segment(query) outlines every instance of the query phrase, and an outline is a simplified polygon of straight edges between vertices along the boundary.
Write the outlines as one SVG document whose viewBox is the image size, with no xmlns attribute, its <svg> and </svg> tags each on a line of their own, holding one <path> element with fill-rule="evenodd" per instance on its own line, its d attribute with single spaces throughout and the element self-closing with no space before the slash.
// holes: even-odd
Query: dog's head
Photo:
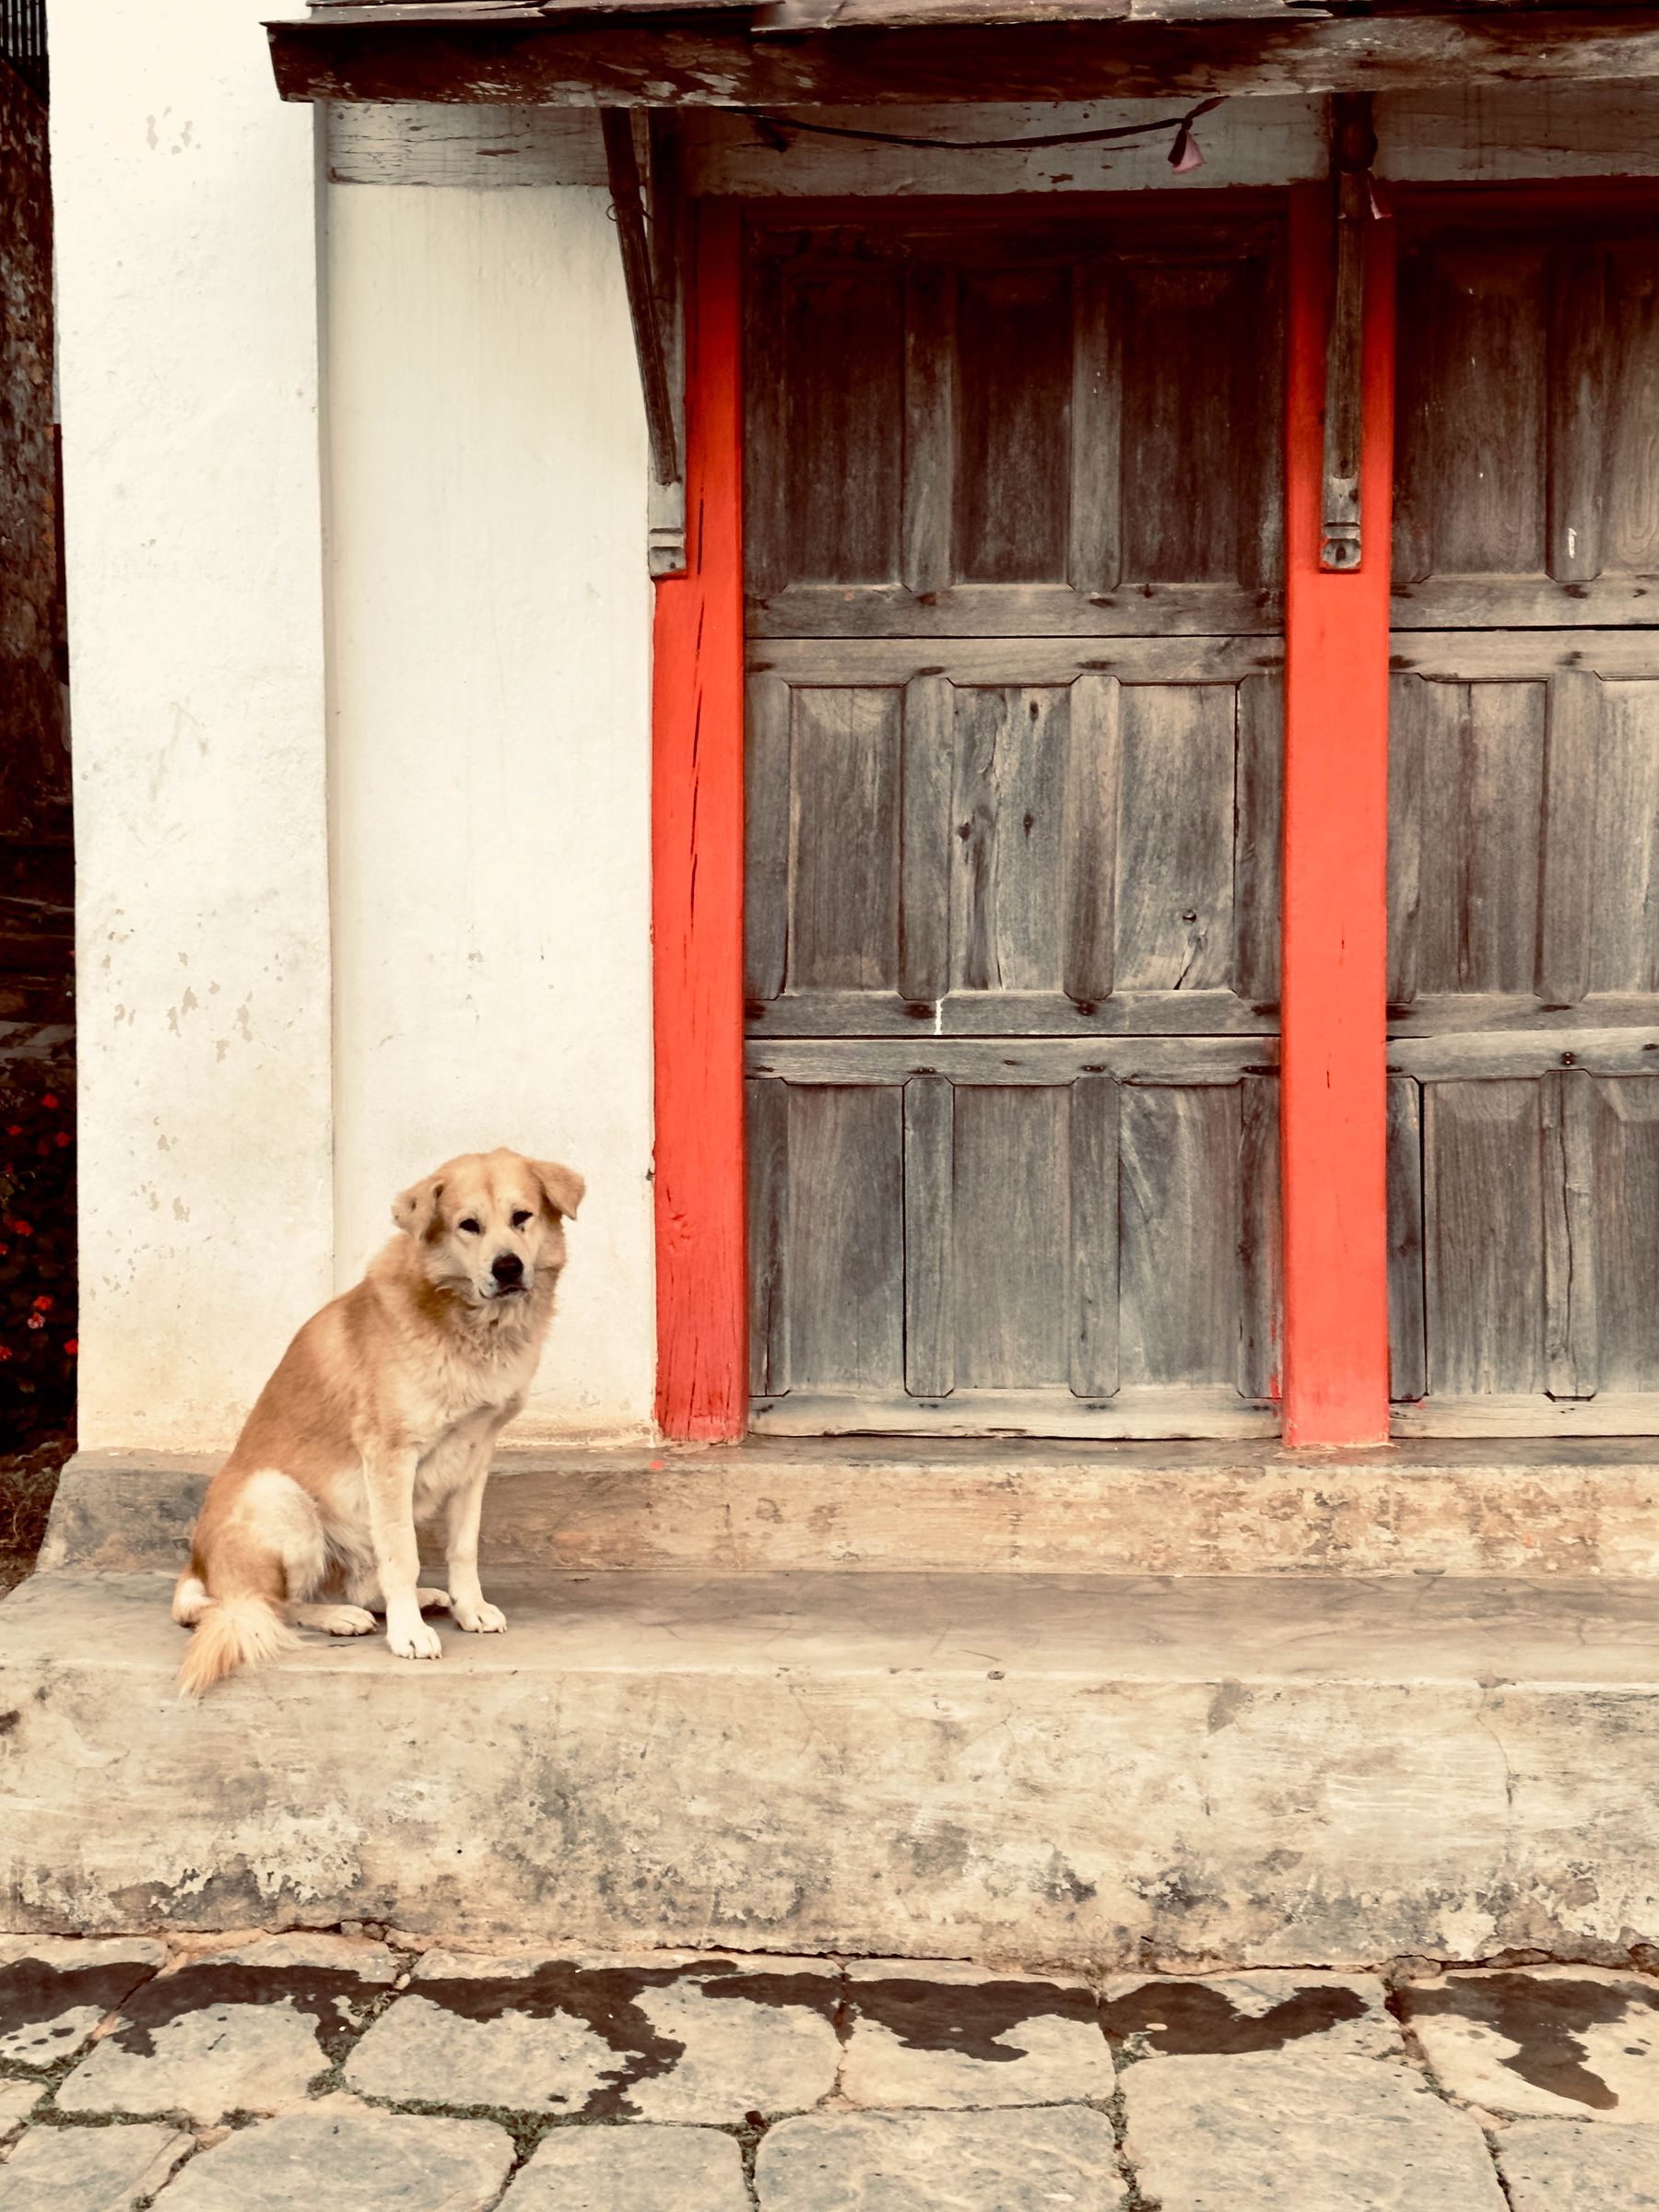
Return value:
<svg viewBox="0 0 1659 2212">
<path fill-rule="evenodd" d="M 582 1176 L 557 1162 L 532 1159 L 502 1147 L 489 1153 L 460 1156 L 401 1194 L 393 1204 L 393 1218 L 419 1248 L 423 1271 L 432 1284 L 481 1304 L 511 1306 L 531 1295 L 539 1285 L 550 1288 L 566 1262 L 563 1218 L 575 1217 L 586 1188 Z"/>
</svg>

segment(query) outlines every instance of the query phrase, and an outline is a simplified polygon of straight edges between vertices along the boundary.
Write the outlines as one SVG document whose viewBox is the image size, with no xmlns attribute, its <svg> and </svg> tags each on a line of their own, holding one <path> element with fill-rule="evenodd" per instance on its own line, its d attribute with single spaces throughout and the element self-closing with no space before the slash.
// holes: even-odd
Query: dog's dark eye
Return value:
<svg viewBox="0 0 1659 2212">
<path fill-rule="evenodd" d="M 477 1235 L 481 1233 L 481 1225 L 476 1218 L 466 1218 L 459 1222 L 458 1227 L 464 1232 Z"/>
<path fill-rule="evenodd" d="M 522 1230 L 530 1220 L 532 1217 L 526 1209 L 514 1212 L 511 1218 L 512 1227 L 515 1230 Z"/>
</svg>

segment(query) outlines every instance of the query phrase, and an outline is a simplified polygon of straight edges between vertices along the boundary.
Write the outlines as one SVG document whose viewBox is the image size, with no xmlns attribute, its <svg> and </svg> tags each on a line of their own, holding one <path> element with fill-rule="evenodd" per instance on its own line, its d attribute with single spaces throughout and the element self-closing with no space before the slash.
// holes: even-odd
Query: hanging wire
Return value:
<svg viewBox="0 0 1659 2212">
<path fill-rule="evenodd" d="M 923 150 L 1035 150 L 1107 142 L 1124 142 L 1174 132 L 1175 137 L 1170 159 L 1172 166 L 1197 166 L 1187 161 L 1194 122 L 1221 103 L 1221 96 L 1211 96 L 1182 114 L 1142 123 L 1085 130 L 1012 137 L 967 139 L 913 135 L 806 121 L 797 117 L 748 108 L 741 110 L 777 150 L 786 150 L 790 135 L 796 133 Z"/>
</svg>

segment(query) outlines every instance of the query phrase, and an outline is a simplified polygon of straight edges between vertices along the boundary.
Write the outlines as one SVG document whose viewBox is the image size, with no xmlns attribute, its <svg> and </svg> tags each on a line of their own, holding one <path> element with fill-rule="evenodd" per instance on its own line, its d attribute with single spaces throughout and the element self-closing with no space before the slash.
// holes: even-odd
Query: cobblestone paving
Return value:
<svg viewBox="0 0 1659 2212">
<path fill-rule="evenodd" d="M 0 2212 L 1659 2212 L 1659 1974 L 1563 1965 L 1358 1974 L 1295 1969 L 1198 1976 L 1051 1973 L 939 1963 L 681 1955 L 564 1957 L 459 1950 L 379 1930 L 178 1941 L 0 1938 Z"/>
</svg>

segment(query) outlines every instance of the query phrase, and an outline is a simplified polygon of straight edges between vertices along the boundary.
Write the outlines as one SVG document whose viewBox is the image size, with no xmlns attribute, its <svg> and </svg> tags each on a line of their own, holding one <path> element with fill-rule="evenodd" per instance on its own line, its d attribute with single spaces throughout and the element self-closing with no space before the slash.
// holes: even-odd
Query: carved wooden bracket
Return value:
<svg viewBox="0 0 1659 2212">
<path fill-rule="evenodd" d="M 636 123 L 636 111 L 609 108 L 600 111 L 607 170 L 647 419 L 652 468 L 648 517 L 648 562 L 653 578 L 685 574 L 687 564 L 685 462 L 684 210 L 673 118 L 660 110 Z"/>
<path fill-rule="evenodd" d="M 1377 151 L 1371 95 L 1335 94 L 1332 103 L 1331 148 L 1335 266 L 1326 348 L 1322 524 L 1319 565 L 1323 571 L 1344 571 L 1359 569 L 1361 558 L 1360 459 L 1363 425 L 1362 381 L 1364 310 L 1365 226 L 1371 218 L 1370 171 Z"/>
</svg>

